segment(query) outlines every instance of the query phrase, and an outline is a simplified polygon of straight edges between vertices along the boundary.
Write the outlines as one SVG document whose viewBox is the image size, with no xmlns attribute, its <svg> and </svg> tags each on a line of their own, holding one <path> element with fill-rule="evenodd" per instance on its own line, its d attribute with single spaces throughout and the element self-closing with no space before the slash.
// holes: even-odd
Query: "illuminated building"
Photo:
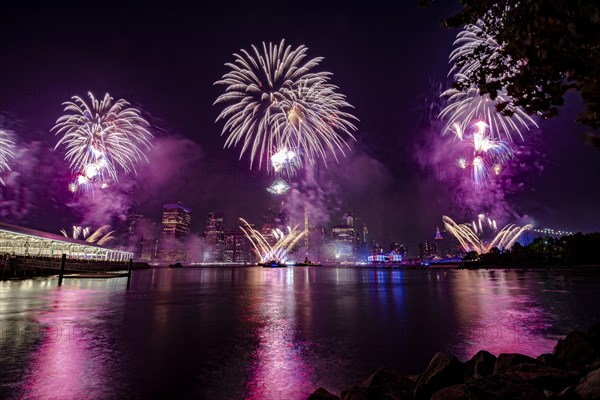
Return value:
<svg viewBox="0 0 600 400">
<path fill-rule="evenodd" d="M 349 213 L 344 214 L 342 223 L 351 227 L 354 227 L 355 218 L 353 214 L 349 212 Z"/>
<path fill-rule="evenodd" d="M 393 254 L 398 254 L 402 256 L 404 256 L 408 253 L 408 249 L 407 246 L 398 242 L 394 242 L 390 244 L 390 253 Z"/>
<path fill-rule="evenodd" d="M 437 247 L 436 243 L 433 243 L 427 240 L 424 242 L 419 244 L 419 250 L 420 258 L 423 260 L 431 258 L 437 255 Z"/>
<path fill-rule="evenodd" d="M 155 260 L 157 258 L 158 244 L 158 229 L 156 221 L 149 219 L 138 213 L 132 213 L 128 219 L 128 232 L 134 244 L 133 250 L 136 258 L 145 261 Z"/>
<path fill-rule="evenodd" d="M 191 222 L 191 210 L 187 208 L 180 202 L 165 204 L 163 208 L 162 223 L 160 243 L 160 260 L 166 262 L 183 261 L 187 259 L 185 243 L 189 233 Z"/>
<path fill-rule="evenodd" d="M 207 246 L 207 251 L 205 255 L 204 262 L 219 262 L 223 261 L 224 243 L 225 239 L 224 224 L 224 214 L 211 212 L 209 213 L 205 229 L 205 238 Z"/>
<path fill-rule="evenodd" d="M 245 234 L 239 229 L 234 230 L 225 231 L 224 240 L 223 262 L 228 262 L 237 263 L 256 262 L 256 257 L 251 244 Z"/>
<path fill-rule="evenodd" d="M 19 256 L 44 257 L 60 258 L 62 254 L 66 254 L 68 259 L 83 260 L 126 261 L 133 258 L 133 253 L 114 249 L 87 242 L 28 228 L 7 224 L 0 222 L 0 254 Z"/>
<path fill-rule="evenodd" d="M 448 241 L 443 237 L 439 227 L 436 227 L 436 230 L 434 238 L 435 248 L 435 256 L 445 257 L 449 256 L 450 251 L 449 250 L 448 245 Z"/>
<path fill-rule="evenodd" d="M 332 244 L 334 245 L 336 252 L 335 256 L 338 261 L 352 261 L 356 259 L 356 252 L 357 242 L 356 233 L 353 227 L 349 225 L 338 225 L 333 227 L 332 232 Z"/>
<path fill-rule="evenodd" d="M 402 255 L 393 253 L 388 253 L 390 254 L 377 254 L 369 255 L 367 259 L 369 262 L 378 263 L 401 263 L 403 258 Z"/>
</svg>

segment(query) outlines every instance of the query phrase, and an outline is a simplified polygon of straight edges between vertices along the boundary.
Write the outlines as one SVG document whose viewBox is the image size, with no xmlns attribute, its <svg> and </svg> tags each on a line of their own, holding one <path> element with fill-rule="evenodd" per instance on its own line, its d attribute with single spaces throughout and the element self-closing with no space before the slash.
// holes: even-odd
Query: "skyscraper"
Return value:
<svg viewBox="0 0 600 400">
<path fill-rule="evenodd" d="M 353 214 L 351 212 L 347 212 L 349 213 L 344 214 L 342 222 L 342 224 L 347 225 L 351 227 L 354 227 L 355 218 Z"/>
<path fill-rule="evenodd" d="M 165 262 L 182 261 L 187 259 L 185 247 L 185 241 L 189 233 L 191 222 L 191 210 L 187 208 L 180 202 L 165 204 L 163 208 L 161 236 L 160 241 L 160 259 Z"/>
<path fill-rule="evenodd" d="M 225 232 L 223 259 L 224 262 L 231 262 L 235 263 L 248 262 L 256 262 L 256 257 L 252 250 L 252 246 L 250 242 L 243 232 L 239 228 L 235 230 L 229 230 Z"/>
<path fill-rule="evenodd" d="M 356 233 L 353 227 L 349 225 L 338 225 L 333 227 L 332 232 L 332 242 L 336 250 L 335 256 L 338 261 L 352 261 L 356 259 L 357 238 Z"/>
<path fill-rule="evenodd" d="M 224 214 L 211 212 L 209 213 L 205 229 L 205 238 L 207 246 L 207 250 L 204 261 L 207 262 L 219 262 L 223 261 L 224 243 L 225 239 L 224 224 Z"/>
<path fill-rule="evenodd" d="M 157 222 L 148 218 L 141 214 L 133 211 L 127 218 L 131 249 L 134 253 L 136 259 L 148 262 L 157 259 L 157 249 L 158 239 Z"/>
<path fill-rule="evenodd" d="M 437 246 L 435 242 L 431 243 L 433 242 L 427 240 L 422 243 L 419 244 L 419 254 L 421 259 L 424 260 L 429 259 L 437 255 Z"/>
</svg>

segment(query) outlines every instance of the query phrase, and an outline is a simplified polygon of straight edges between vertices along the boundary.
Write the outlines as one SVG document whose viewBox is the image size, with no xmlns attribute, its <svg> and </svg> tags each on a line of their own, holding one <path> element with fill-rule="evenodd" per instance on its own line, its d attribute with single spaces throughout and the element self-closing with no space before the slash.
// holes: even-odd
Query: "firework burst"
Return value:
<svg viewBox="0 0 600 400">
<path fill-rule="evenodd" d="M 292 250 L 299 240 L 304 236 L 305 232 L 298 230 L 298 225 L 293 228 L 288 227 L 286 232 L 279 229 L 274 229 L 272 234 L 276 241 L 273 246 L 265 236 L 255 229 L 245 220 L 240 217 L 240 221 L 243 225 L 240 228 L 251 243 L 261 263 L 271 263 L 269 262 L 285 263 L 288 257 L 288 253 Z"/>
<path fill-rule="evenodd" d="M 446 120 L 443 130 L 443 133 L 451 132 L 456 134 L 467 129 L 468 125 L 474 120 L 485 120 L 488 124 L 490 128 L 490 133 L 493 138 L 499 139 L 503 137 L 512 142 L 512 133 L 516 133 L 523 140 L 522 128 L 529 130 L 531 126 L 538 127 L 534 120 L 519 108 L 515 110 L 513 114 L 509 116 L 498 113 L 496 108 L 498 104 L 509 100 L 507 95 L 502 92 L 497 95 L 496 99 L 492 100 L 488 95 L 480 95 L 477 88 L 472 87 L 465 90 L 461 90 L 454 88 L 447 90 L 441 94 L 447 98 L 448 104 L 438 116 Z"/>
<path fill-rule="evenodd" d="M 504 55 L 502 46 L 489 33 L 485 24 L 481 20 L 474 24 L 467 25 L 458 35 L 454 43 L 456 47 L 450 55 L 449 61 L 452 65 L 449 75 L 453 75 L 456 87 L 443 92 L 442 96 L 446 98 L 448 103 L 446 107 L 440 112 L 439 117 L 446 119 L 446 123 L 443 129 L 443 133 L 460 129 L 465 130 L 472 120 L 481 119 L 487 121 L 491 130 L 491 137 L 499 139 L 503 137 L 512 142 L 512 134 L 515 133 L 523 140 L 523 129 L 529 130 L 531 126 L 538 127 L 534 120 L 519 107 L 509 107 L 510 115 L 504 115 L 497 111 L 499 105 L 507 106 L 512 100 L 503 88 L 498 91 L 494 99 L 487 94 L 481 94 L 475 83 L 475 76 L 481 68 L 491 65 L 497 65 L 502 64 L 506 66 L 504 74 L 493 79 L 501 81 L 514 76 L 518 73 L 522 61 L 515 61 Z"/>
<path fill-rule="evenodd" d="M 272 194 L 279 195 L 283 195 L 287 193 L 290 189 L 290 185 L 284 180 L 280 178 L 277 178 L 267 189 L 267 191 Z"/>
<path fill-rule="evenodd" d="M 495 247 L 502 250 L 507 250 L 511 248 L 523 232 L 532 228 L 532 225 L 529 224 L 522 227 L 512 224 L 507 225 L 496 234 L 491 241 L 486 241 L 481 238 L 482 226 L 480 218 L 479 223 L 474 222 L 471 224 L 458 224 L 447 216 L 443 216 L 443 221 L 446 231 L 452 234 L 459 242 L 465 252 L 475 251 L 480 254 L 486 253 Z M 495 226 L 495 220 L 492 226 Z"/>
<path fill-rule="evenodd" d="M 110 231 L 111 227 L 108 225 L 104 225 L 92 233 L 90 227 L 74 226 L 72 228 L 72 233 L 70 236 L 65 229 L 61 229 L 61 233 L 68 238 L 70 237 L 77 240 L 81 240 L 85 241 L 89 243 L 94 243 L 100 245 L 104 245 L 111 240 L 116 239 L 113 235 L 114 231 Z"/>
<path fill-rule="evenodd" d="M 88 188 L 94 183 L 101 183 L 108 178 L 117 181 L 119 168 L 126 173 L 136 172 L 136 164 L 142 160 L 147 160 L 145 151 L 150 149 L 152 136 L 149 130 L 149 124 L 138 109 L 132 107 L 124 98 L 114 102 L 112 97 L 107 93 L 102 100 L 96 99 L 92 93 L 88 92 L 90 103 L 78 96 L 72 97 L 72 101 L 63 103 L 66 114 L 60 117 L 52 129 L 62 136 L 55 148 L 64 145 L 66 149 L 65 157 L 76 176 L 74 184 Z"/>
<path fill-rule="evenodd" d="M 274 151 L 270 158 L 271 168 L 276 174 L 285 176 L 288 178 L 295 176 L 302 166 L 301 156 L 299 152 L 290 150 L 286 147 L 282 147 L 281 149 Z"/>
<path fill-rule="evenodd" d="M 340 133 L 352 138 L 351 131 L 356 129 L 352 123 L 355 117 L 341 110 L 350 106 L 342 95 L 336 92 L 337 87 L 329 83 L 331 73 L 312 71 L 323 61 L 321 57 L 307 59 L 307 47 L 301 46 L 294 49 L 282 40 L 279 45 L 263 43 L 260 49 L 252 45 L 250 51 L 242 50 L 234 55 L 235 62 L 224 64 L 231 69 L 215 84 L 226 85 L 225 93 L 219 96 L 214 104 L 227 103 L 216 120 L 225 120 L 222 134 L 228 134 L 224 147 L 230 147 L 242 144 L 240 158 L 249 151 L 251 168 L 257 158 L 259 169 L 263 163 L 263 157 L 269 155 L 271 150 L 286 147 L 305 154 L 306 159 L 312 163 L 317 158 L 324 158 L 327 151 L 344 153 L 344 148 L 348 147 Z"/>
<path fill-rule="evenodd" d="M 477 121 L 470 126 L 466 132 L 458 128 L 454 130 L 457 141 L 462 144 L 467 148 L 467 155 L 459 157 L 457 161 L 458 167 L 462 169 L 469 169 L 475 186 L 483 186 L 491 180 L 493 174 L 498 175 L 502 172 L 502 167 L 506 162 L 514 157 L 514 153 L 509 143 L 501 140 L 494 140 L 489 137 L 489 125 L 483 121 Z"/>
<path fill-rule="evenodd" d="M 464 81 L 473 81 L 475 76 L 481 69 L 491 65 L 502 65 L 506 66 L 505 71 L 501 76 L 491 78 L 500 81 L 513 77 L 518 73 L 523 61 L 517 60 L 513 60 L 503 52 L 504 46 L 498 43 L 490 32 L 490 28 L 482 20 L 478 20 L 475 24 L 466 25 L 462 31 L 458 33 L 455 42 L 452 44 L 457 47 L 450 53 L 449 62 L 453 65 L 448 75 L 455 74 L 460 75 Z"/>
<path fill-rule="evenodd" d="M 3 172 L 11 171 L 10 165 L 10 161 L 14 158 L 14 154 L 13 150 L 15 144 L 11 137 L 9 133 L 3 130 L 0 130 L 0 174 L 5 173 Z M 4 185 L 5 183 L 0 175 L 0 184 Z"/>
</svg>

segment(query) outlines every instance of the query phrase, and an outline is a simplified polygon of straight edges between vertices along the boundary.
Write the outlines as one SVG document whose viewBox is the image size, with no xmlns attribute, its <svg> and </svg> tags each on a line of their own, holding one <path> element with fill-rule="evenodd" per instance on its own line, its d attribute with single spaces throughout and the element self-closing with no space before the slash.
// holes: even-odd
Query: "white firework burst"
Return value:
<svg viewBox="0 0 600 400">
<path fill-rule="evenodd" d="M 0 129 L 0 174 L 5 172 L 11 171 L 10 163 L 14 156 L 14 147 L 15 143 L 12 139 L 12 135 L 8 132 Z M 5 183 L 0 175 L 0 184 L 4 185 Z"/>
<path fill-rule="evenodd" d="M 273 262 L 284 263 L 287 259 L 288 255 L 293 249 L 300 239 L 304 236 L 305 232 L 298 229 L 298 225 L 293 228 L 287 226 L 287 233 L 279 229 L 272 230 L 272 235 L 276 241 L 272 245 L 270 240 L 259 231 L 255 229 L 244 219 L 240 218 L 241 225 L 240 228 L 252 245 L 261 263 Z"/>
<path fill-rule="evenodd" d="M 227 86 L 224 93 L 218 97 L 214 104 L 228 103 L 216 119 L 225 121 L 222 134 L 227 134 L 225 148 L 242 144 L 240 158 L 249 151 L 251 168 L 257 158 L 259 169 L 263 163 L 263 157 L 269 157 L 271 150 L 284 147 L 304 152 L 307 160 L 313 163 L 318 156 L 324 158 L 326 149 L 334 153 L 347 145 L 339 133 L 345 133 L 349 138 L 353 138 L 351 133 L 355 128 L 351 121 L 356 118 L 341 110 L 349 106 L 343 95 L 336 93 L 337 87 L 329 83 L 331 73 L 312 71 L 322 62 L 322 57 L 307 58 L 307 49 L 304 45 L 293 49 L 282 40 L 279 44 L 263 43 L 261 48 L 251 45 L 251 51 L 242 50 L 234 55 L 235 62 L 224 64 L 231 69 L 216 84 Z"/>
<path fill-rule="evenodd" d="M 139 110 L 130 106 L 126 100 L 120 99 L 115 102 L 107 92 L 102 100 L 96 99 L 92 93 L 88 91 L 89 105 L 82 97 L 74 96 L 71 101 L 63 103 L 66 114 L 59 117 L 53 129 L 57 135 L 63 135 L 55 147 L 55 149 L 62 145 L 66 148 L 65 158 L 74 172 L 88 179 L 107 176 L 114 180 L 118 180 L 118 166 L 126 173 L 136 172 L 136 164 L 142 160 L 147 160 L 145 151 L 150 149 L 152 136 L 149 130 L 149 122 L 143 118 Z"/>
<path fill-rule="evenodd" d="M 283 195 L 287 193 L 290 189 L 290 185 L 284 180 L 280 178 L 274 181 L 267 189 L 268 192 L 272 194 L 279 195 Z"/>
<path fill-rule="evenodd" d="M 475 251 L 480 254 L 486 253 L 495 247 L 504 250 L 510 249 L 518 239 L 522 233 L 532 228 L 532 225 L 529 224 L 522 227 L 512 224 L 507 225 L 500 230 L 489 242 L 481 238 L 481 230 L 478 231 L 476 227 L 468 223 L 460 224 L 457 223 L 447 216 L 443 216 L 443 220 L 446 231 L 452 234 L 459 242 L 465 252 Z M 496 225 L 494 220 L 493 225 L 495 231 Z"/>
<path fill-rule="evenodd" d="M 453 45 L 457 47 L 450 53 L 449 62 L 453 65 L 448 75 L 455 74 L 461 75 L 465 79 L 470 81 L 474 75 L 482 68 L 492 67 L 502 65 L 506 71 L 503 74 L 492 78 L 499 81 L 515 76 L 518 72 L 522 61 L 514 61 L 507 55 L 503 53 L 503 45 L 499 44 L 489 30 L 490 29 L 482 20 L 478 20 L 475 24 L 470 24 L 464 27 L 463 31 L 459 32 Z"/>
<path fill-rule="evenodd" d="M 447 98 L 448 104 L 438 116 L 447 120 L 443 129 L 444 134 L 450 132 L 456 135 L 465 130 L 475 120 L 485 120 L 490 127 L 490 131 L 491 136 L 498 139 L 504 138 L 512 142 L 512 133 L 516 132 L 521 139 L 523 139 L 522 129 L 530 130 L 530 126 L 538 127 L 534 120 L 521 109 L 516 109 L 513 114 L 509 116 L 498 113 L 496 107 L 498 103 L 501 103 L 509 100 L 508 96 L 504 93 L 498 93 L 497 98 L 493 100 L 486 94 L 480 96 L 479 89 L 472 87 L 465 90 L 461 90 L 454 88 L 445 91 L 441 95 Z"/>
<path fill-rule="evenodd" d="M 104 245 L 111 240 L 117 239 L 113 235 L 114 232 L 109 225 L 104 225 L 92 233 L 90 227 L 74 226 L 72 228 L 72 233 L 70 236 L 65 229 L 61 229 L 61 233 L 68 238 L 70 237 L 74 239 L 79 240 L 85 241 L 89 243 L 94 243 L 100 245 Z"/>
<path fill-rule="evenodd" d="M 285 147 L 283 147 L 278 150 L 274 151 L 270 158 L 270 162 L 272 169 L 276 174 L 285 176 L 289 178 L 296 175 L 296 174 L 302 165 L 301 156 L 301 152 L 292 150 Z"/>
<path fill-rule="evenodd" d="M 458 35 L 454 43 L 456 47 L 450 55 L 449 61 L 452 65 L 449 73 L 453 78 L 458 88 L 449 89 L 441 94 L 447 99 L 447 105 L 438 116 L 447 120 L 443 130 L 444 134 L 450 131 L 456 133 L 460 130 L 464 130 L 473 120 L 483 119 L 490 125 L 492 138 L 504 138 L 512 142 L 512 134 L 515 133 L 523 140 L 523 129 L 529 130 L 531 126 L 538 127 L 534 120 L 519 107 L 510 106 L 512 99 L 504 89 L 499 90 L 493 100 L 488 94 L 481 94 L 475 83 L 474 76 L 483 68 L 492 68 L 502 65 L 503 74 L 489 79 L 501 82 L 516 75 L 523 62 L 519 60 L 513 60 L 502 52 L 503 45 L 498 43 L 488 31 L 489 27 L 480 19 L 476 24 L 467 25 Z M 510 115 L 501 114 L 497 110 L 498 104 L 509 105 Z"/>
</svg>

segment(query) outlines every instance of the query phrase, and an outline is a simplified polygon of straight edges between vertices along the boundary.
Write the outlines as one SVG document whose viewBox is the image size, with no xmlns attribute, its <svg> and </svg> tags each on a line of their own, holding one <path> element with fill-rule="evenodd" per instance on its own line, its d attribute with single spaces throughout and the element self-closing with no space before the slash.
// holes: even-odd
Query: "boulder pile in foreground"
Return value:
<svg viewBox="0 0 600 400">
<path fill-rule="evenodd" d="M 558 342 L 552 354 L 543 354 L 536 358 L 520 354 L 500 354 L 496 356 L 484 350 L 480 351 L 465 363 L 451 355 L 440 353 L 435 354 L 425 371 L 418 375 L 402 375 L 388 368 L 380 368 L 360 384 L 342 391 L 340 397 L 321 387 L 308 396 L 308 400 L 440 400 L 506 400 L 511 399 L 534 400 L 558 399 L 571 400 L 583 400 L 600 399 L 600 324 L 591 327 L 587 332 L 574 331 Z"/>
</svg>

